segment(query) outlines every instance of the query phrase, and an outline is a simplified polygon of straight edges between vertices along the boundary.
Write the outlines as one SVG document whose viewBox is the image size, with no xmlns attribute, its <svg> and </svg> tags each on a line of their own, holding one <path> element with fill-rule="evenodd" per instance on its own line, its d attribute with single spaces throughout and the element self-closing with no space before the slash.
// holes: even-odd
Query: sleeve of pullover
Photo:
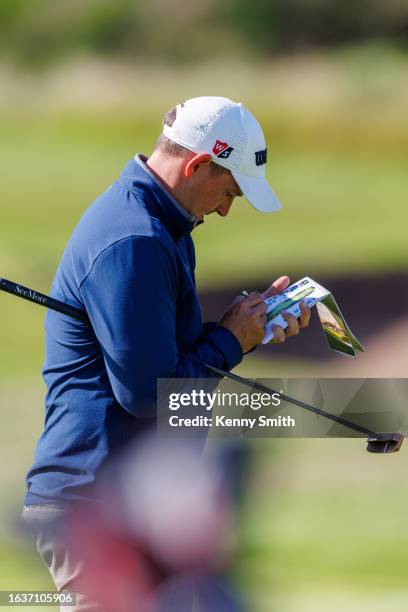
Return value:
<svg viewBox="0 0 408 612">
<path fill-rule="evenodd" d="M 135 416 L 149 416 L 155 405 L 157 378 L 207 378 L 215 376 L 197 360 L 229 371 L 242 360 L 242 348 L 236 337 L 227 329 L 215 326 L 206 336 L 203 331 L 199 340 L 181 355 L 178 351 L 176 340 L 176 314 L 178 294 L 178 272 L 174 254 L 156 237 L 144 236 L 134 236 L 123 239 L 107 248 L 94 262 L 90 272 L 81 283 L 80 291 L 89 317 L 101 347 L 111 386 L 117 401 L 129 412 Z"/>
</svg>

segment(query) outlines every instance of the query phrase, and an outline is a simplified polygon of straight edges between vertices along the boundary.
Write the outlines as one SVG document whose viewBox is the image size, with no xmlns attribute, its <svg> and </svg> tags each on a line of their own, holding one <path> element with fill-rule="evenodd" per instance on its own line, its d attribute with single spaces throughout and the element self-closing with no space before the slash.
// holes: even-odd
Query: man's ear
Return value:
<svg viewBox="0 0 408 612">
<path fill-rule="evenodd" d="M 186 177 L 190 177 L 198 170 L 200 166 L 209 165 L 212 161 L 211 155 L 205 153 L 201 153 L 193 156 L 187 163 L 184 169 L 184 173 Z"/>
</svg>

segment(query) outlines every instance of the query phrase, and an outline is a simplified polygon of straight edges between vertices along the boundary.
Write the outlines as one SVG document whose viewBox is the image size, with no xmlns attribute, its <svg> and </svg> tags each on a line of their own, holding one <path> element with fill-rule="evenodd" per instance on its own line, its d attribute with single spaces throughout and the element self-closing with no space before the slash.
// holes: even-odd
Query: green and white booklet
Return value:
<svg viewBox="0 0 408 612">
<path fill-rule="evenodd" d="M 323 331 L 330 348 L 345 355 L 355 357 L 357 351 L 364 351 L 363 347 L 354 335 L 345 320 L 332 294 L 326 289 L 309 277 L 305 277 L 292 285 L 282 292 L 266 300 L 267 308 L 267 314 L 266 333 L 262 344 L 270 342 L 274 337 L 272 326 L 277 325 L 283 328 L 287 328 L 287 323 L 281 314 L 283 310 L 297 317 L 301 316 L 300 303 L 302 299 L 309 308 L 316 305 Z"/>
</svg>

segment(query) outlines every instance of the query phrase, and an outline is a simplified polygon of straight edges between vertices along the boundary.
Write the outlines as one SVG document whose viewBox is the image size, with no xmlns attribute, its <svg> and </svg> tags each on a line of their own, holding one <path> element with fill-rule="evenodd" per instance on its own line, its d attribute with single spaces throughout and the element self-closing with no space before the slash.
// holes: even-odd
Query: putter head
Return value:
<svg viewBox="0 0 408 612">
<path fill-rule="evenodd" d="M 367 451 L 374 453 L 393 453 L 399 451 L 402 445 L 404 438 L 403 434 L 395 433 L 391 433 L 389 434 L 381 434 L 381 439 L 376 438 L 372 437 L 368 438 L 367 443 Z"/>
</svg>

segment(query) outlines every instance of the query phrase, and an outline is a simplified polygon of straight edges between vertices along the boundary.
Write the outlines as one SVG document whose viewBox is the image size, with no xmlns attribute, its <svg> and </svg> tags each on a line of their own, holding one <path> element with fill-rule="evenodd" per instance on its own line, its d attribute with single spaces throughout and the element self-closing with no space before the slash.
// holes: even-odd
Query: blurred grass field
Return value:
<svg viewBox="0 0 408 612">
<path fill-rule="evenodd" d="M 294 277 L 328 275 L 378 275 L 407 268 L 407 140 L 407 59 L 378 55 L 374 66 L 362 54 L 350 57 L 345 53 L 328 61 L 313 60 L 301 66 L 287 61 L 269 67 L 239 67 L 240 82 L 236 80 L 237 69 L 171 74 L 134 74 L 135 88 L 120 88 L 129 81 L 129 72 L 112 72 L 113 80 L 86 79 L 86 69 L 79 81 L 59 76 L 59 81 L 23 80 L 14 85 L 8 76 L 0 93 L 0 158 L 1 176 L 0 275 L 47 293 L 65 243 L 81 214 L 93 199 L 116 178 L 126 161 L 138 151 L 149 153 L 159 133 L 161 117 L 170 105 L 193 95 L 218 93 L 240 99 L 260 115 L 266 132 L 269 151 L 269 177 L 285 208 L 274 216 L 261 216 L 243 200 L 237 200 L 227 220 L 214 215 L 195 231 L 198 287 L 232 287 L 259 279 L 260 286 L 286 272 Z M 405 451 L 396 456 L 378 457 L 367 455 L 361 440 L 280 440 L 256 443 L 254 479 L 250 488 L 243 520 L 238 581 L 248 592 L 254 611 L 302 612 L 346 609 L 352 612 L 403 611 L 407 606 L 408 531 L 404 522 L 407 500 Z M 0 507 L 0 589 L 51 589 L 47 572 L 38 559 L 25 550 L 23 537 L 16 532 L 15 522 L 24 494 L 24 475 L 31 462 L 43 419 L 43 388 L 39 373 L 43 357 L 43 310 L 3 294 L 0 298 L 0 402 L 2 411 L 0 481 L 2 496 Z M 243 374 L 270 375 L 271 364 L 253 356 L 238 369 Z M 274 376 L 290 375 L 299 366 L 306 376 L 312 372 L 308 364 L 274 363 Z M 94 105 L 84 101 L 84 91 L 94 98 Z M 48 87 L 56 91 L 54 104 L 42 102 L 53 98 Z M 113 95 L 103 103 L 104 87 Z M 215 93 L 214 81 L 224 84 Z"/>
<path fill-rule="evenodd" d="M 345 275 L 380 272 L 406 268 L 405 226 L 406 212 L 406 152 L 378 142 L 376 150 L 366 150 L 351 139 L 336 146 L 291 145 L 278 140 L 270 148 L 269 178 L 284 206 L 282 210 L 266 217 L 254 210 L 241 197 L 235 203 L 226 223 L 214 214 L 194 233 L 198 254 L 198 276 L 201 288 L 230 285 L 247 278 L 263 280 L 276 272 L 287 271 L 299 274 L 310 271 Z M 2 225 L 1 256 L 6 272 L 47 286 L 72 228 L 89 203 L 117 177 L 125 163 L 138 151 L 150 152 L 158 132 L 159 118 L 144 117 L 140 123 L 123 117 L 85 118 L 59 117 L 52 120 L 40 117 L 35 121 L 22 116 L 0 118 L 2 179 Z M 314 126 L 315 138 L 330 127 L 324 121 Z M 274 126 L 266 123 L 269 142 L 274 142 Z M 353 122 L 340 128 L 352 133 L 359 128 Z"/>
</svg>

